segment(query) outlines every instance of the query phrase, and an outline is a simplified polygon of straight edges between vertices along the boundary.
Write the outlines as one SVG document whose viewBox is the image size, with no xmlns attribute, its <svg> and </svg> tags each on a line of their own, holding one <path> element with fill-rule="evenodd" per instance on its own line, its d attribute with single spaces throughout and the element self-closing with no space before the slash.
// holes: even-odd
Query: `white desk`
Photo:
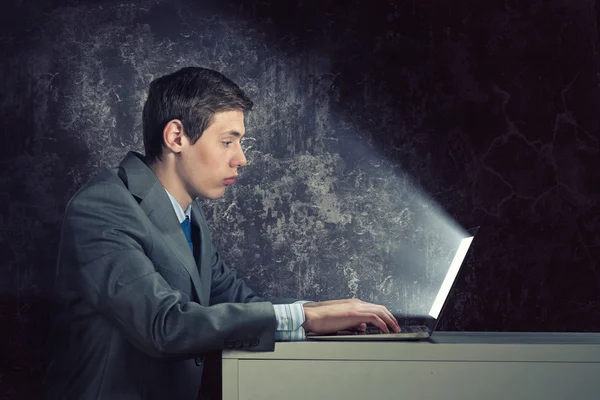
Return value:
<svg viewBox="0 0 600 400">
<path fill-rule="evenodd" d="M 432 341 L 410 342 L 307 342 L 276 343 L 275 352 L 249 352 L 234 350 L 223 351 L 222 359 L 223 400 L 276 400 L 315 399 L 338 400 L 382 398 L 389 399 L 522 399 L 534 400 L 569 399 L 600 399 L 600 334 L 568 333 L 496 333 L 440 332 L 435 334 Z"/>
</svg>

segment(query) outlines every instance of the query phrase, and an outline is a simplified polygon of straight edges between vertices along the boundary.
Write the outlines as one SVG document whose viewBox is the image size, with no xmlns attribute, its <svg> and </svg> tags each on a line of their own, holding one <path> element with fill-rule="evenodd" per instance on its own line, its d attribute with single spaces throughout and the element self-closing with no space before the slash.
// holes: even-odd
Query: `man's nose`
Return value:
<svg viewBox="0 0 600 400">
<path fill-rule="evenodd" d="M 234 159 L 234 163 L 236 167 L 243 167 L 247 165 L 247 160 L 243 150 L 240 147 L 240 151 L 239 151 L 237 156 Z"/>
</svg>

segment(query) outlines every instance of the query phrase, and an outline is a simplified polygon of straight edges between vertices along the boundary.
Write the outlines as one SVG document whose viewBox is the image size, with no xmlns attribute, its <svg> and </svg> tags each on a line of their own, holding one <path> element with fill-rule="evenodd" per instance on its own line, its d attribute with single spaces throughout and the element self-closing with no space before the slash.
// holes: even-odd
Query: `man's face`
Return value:
<svg viewBox="0 0 600 400">
<path fill-rule="evenodd" d="M 220 197 L 225 193 L 226 187 L 234 183 L 239 168 L 245 166 L 247 162 L 239 140 L 245 135 L 244 116 L 243 111 L 225 111 L 214 114 L 212 123 L 203 133 L 197 142 L 192 145 L 188 140 L 188 145 L 183 147 L 180 162 L 178 166 L 178 171 L 188 192 L 193 198 L 198 197 L 209 199 L 215 199 Z"/>
</svg>

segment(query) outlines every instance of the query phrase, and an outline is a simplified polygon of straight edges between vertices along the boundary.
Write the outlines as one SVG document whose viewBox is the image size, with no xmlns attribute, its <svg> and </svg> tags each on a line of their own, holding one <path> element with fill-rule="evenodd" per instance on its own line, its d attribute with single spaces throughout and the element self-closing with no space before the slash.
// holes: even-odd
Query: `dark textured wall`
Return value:
<svg viewBox="0 0 600 400">
<path fill-rule="evenodd" d="M 220 200 L 204 204 L 215 242 L 231 265 L 261 293 L 317 299 L 356 296 L 406 311 L 423 305 L 420 290 L 445 256 L 445 218 L 465 227 L 481 226 L 442 321 L 442 329 L 539 331 L 600 330 L 600 295 L 599 256 L 600 175 L 598 13 L 595 1 L 365 1 L 265 1 L 153 1 L 89 1 L 9 2 L 2 13 L 0 93 L 2 144 L 0 186 L 0 318 L 2 330 L 0 393 L 6 399 L 35 397 L 42 378 L 59 229 L 66 201 L 98 168 L 117 164 L 128 149 L 141 150 L 141 109 L 150 80 L 190 64 L 218 69 L 240 84 L 255 101 L 255 109 L 247 116 L 247 152 L 250 163 L 235 186 Z"/>
</svg>

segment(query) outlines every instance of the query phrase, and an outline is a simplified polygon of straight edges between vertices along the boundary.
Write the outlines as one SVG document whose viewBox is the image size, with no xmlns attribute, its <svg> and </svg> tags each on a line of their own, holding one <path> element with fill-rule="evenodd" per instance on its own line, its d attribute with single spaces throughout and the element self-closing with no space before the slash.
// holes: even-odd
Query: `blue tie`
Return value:
<svg viewBox="0 0 600 400">
<path fill-rule="evenodd" d="M 191 224 L 189 219 L 186 215 L 186 219 L 181 223 L 181 226 L 183 230 L 190 248 L 193 255 L 193 246 L 191 234 Z"/>
</svg>

